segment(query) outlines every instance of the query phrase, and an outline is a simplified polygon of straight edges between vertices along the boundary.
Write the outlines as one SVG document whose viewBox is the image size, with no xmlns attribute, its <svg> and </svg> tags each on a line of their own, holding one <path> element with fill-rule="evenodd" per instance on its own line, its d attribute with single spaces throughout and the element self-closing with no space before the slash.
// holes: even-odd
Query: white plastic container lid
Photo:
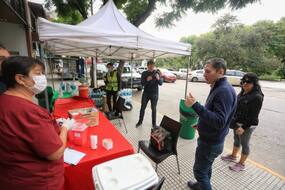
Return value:
<svg viewBox="0 0 285 190">
<path fill-rule="evenodd" d="M 103 163 L 92 168 L 93 178 L 96 190 L 128 190 L 145 189 L 154 185 L 158 182 L 158 177 L 149 160 L 140 154 L 134 154 L 128 156 L 122 157 Z"/>
</svg>

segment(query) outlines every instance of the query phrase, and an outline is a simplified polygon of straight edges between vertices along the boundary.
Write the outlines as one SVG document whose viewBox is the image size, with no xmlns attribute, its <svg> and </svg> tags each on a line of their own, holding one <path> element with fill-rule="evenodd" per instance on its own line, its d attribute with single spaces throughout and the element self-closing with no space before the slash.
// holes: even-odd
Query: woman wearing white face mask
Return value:
<svg viewBox="0 0 285 190">
<path fill-rule="evenodd" d="M 45 75 L 43 75 L 44 67 L 43 63 L 35 59 L 21 56 L 16 56 L 5 59 L 2 64 L 2 75 L 1 82 L 5 83 L 7 89 L 0 97 L 0 151 L 1 155 L 0 160 L 0 183 L 1 189 L 6 190 L 6 189 L 13 190 L 25 188 L 30 190 L 53 189 L 62 189 L 64 180 L 63 154 L 66 143 L 67 132 L 68 128 L 64 126 L 60 128 L 48 112 L 48 111 L 33 103 L 33 96 L 46 88 L 47 82 Z"/>
</svg>

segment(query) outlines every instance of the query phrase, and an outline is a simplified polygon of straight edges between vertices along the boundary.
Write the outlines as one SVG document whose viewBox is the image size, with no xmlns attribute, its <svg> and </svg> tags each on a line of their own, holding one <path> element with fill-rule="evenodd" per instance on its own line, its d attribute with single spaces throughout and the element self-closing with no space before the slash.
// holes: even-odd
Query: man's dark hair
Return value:
<svg viewBox="0 0 285 190">
<path fill-rule="evenodd" d="M 208 60 L 207 59 L 206 64 L 211 64 L 214 69 L 216 69 L 216 71 L 222 69 L 224 70 L 224 74 L 225 74 L 227 69 L 226 66 L 226 61 L 222 58 L 213 58 Z"/>
<path fill-rule="evenodd" d="M 1 65 L 2 69 L 1 70 L 2 77 L 1 75 L 1 82 L 2 82 L 6 85 L 7 89 L 13 87 L 15 87 L 16 83 L 15 76 L 17 74 L 21 74 L 25 76 L 28 76 L 29 72 L 37 65 L 39 65 L 44 69 L 45 69 L 44 64 L 40 61 L 36 59 L 30 57 L 22 56 L 12 56 L 14 57 L 9 57 L 4 60 Z"/>
<path fill-rule="evenodd" d="M 150 65 L 154 65 L 155 64 L 154 60 L 150 60 L 147 62 L 147 66 Z"/>
<path fill-rule="evenodd" d="M 107 65 L 108 68 L 110 66 L 113 67 L 113 63 L 109 62 Z"/>
</svg>

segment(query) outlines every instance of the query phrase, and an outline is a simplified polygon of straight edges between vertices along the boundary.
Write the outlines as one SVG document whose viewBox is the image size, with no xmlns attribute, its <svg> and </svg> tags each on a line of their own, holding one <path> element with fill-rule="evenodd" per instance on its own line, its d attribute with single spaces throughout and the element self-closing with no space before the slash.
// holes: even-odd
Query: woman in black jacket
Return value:
<svg viewBox="0 0 285 190">
<path fill-rule="evenodd" d="M 259 121 L 258 118 L 262 105 L 264 96 L 262 92 L 259 84 L 257 75 L 254 73 L 246 73 L 241 80 L 241 85 L 242 89 L 238 96 L 237 109 L 234 117 L 231 124 L 231 127 L 234 131 L 234 144 L 232 154 L 227 155 L 221 157 L 222 160 L 235 162 L 237 159 L 237 155 L 240 149 L 240 146 L 242 146 L 241 156 L 240 161 L 232 166 L 229 166 L 230 169 L 234 171 L 241 171 L 245 170 L 245 162 L 250 152 L 249 143 L 252 133 L 258 124 Z"/>
</svg>

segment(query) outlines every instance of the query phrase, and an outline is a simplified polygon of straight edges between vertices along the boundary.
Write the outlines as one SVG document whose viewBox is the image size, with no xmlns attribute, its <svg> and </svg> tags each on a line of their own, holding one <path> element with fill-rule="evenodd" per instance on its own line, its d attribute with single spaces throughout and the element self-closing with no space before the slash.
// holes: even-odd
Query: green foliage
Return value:
<svg viewBox="0 0 285 190">
<path fill-rule="evenodd" d="M 285 79 L 285 62 L 283 65 L 279 66 L 279 67 L 275 72 L 274 70 L 274 74 L 282 78 L 283 79 Z"/>
<path fill-rule="evenodd" d="M 113 0 L 117 7 L 123 10 L 127 17 L 134 25 L 138 26 L 141 24 L 159 7 L 163 8 L 166 7 L 169 11 L 160 12 L 156 19 L 156 27 L 169 27 L 173 26 L 175 21 L 177 21 L 183 17 L 187 11 L 192 9 L 195 12 L 215 12 L 227 6 L 233 9 L 237 9 L 245 7 L 248 4 L 254 3 L 260 0 L 213 0 L 215 1 L 208 0 L 204 1 L 184 0 L 121 0 Z M 76 16 L 75 20 L 71 20 L 72 15 L 76 12 L 80 13 L 81 17 L 85 20 L 88 16 L 90 11 L 91 6 L 91 2 L 95 2 L 95 0 L 45 0 L 45 7 L 49 9 L 54 5 L 56 7 L 56 11 L 61 19 L 58 20 L 70 23 L 75 23 L 79 20 Z M 104 5 L 108 0 L 101 0 Z"/>
<path fill-rule="evenodd" d="M 285 60 L 285 48 L 284 50 L 285 42 L 285 18 L 279 19 L 281 20 L 275 23 L 271 21 L 260 21 L 250 26 L 246 26 L 239 23 L 235 16 L 225 15 L 217 20 L 217 21 L 213 26 L 213 31 L 199 36 L 189 36 L 181 38 L 180 41 L 192 44 L 192 58 L 193 62 L 190 67 L 193 69 L 201 69 L 206 60 L 213 57 L 223 57 L 227 62 L 228 68 L 242 70 L 246 72 L 254 72 L 260 75 L 264 75 L 268 78 L 285 77 L 285 65 L 280 61 Z M 181 58 L 175 59 L 160 59 L 158 64 L 171 68 L 181 68 L 186 66 L 187 59 L 183 65 Z M 274 76 L 272 77 L 272 72 Z"/>
<path fill-rule="evenodd" d="M 83 19 L 86 19 L 88 15 L 88 9 L 90 8 L 91 4 L 90 5 L 90 0 L 45 0 L 45 6 L 48 10 L 49 9 L 52 7 L 53 4 L 56 8 L 56 12 L 58 13 L 58 16 L 63 18 L 67 20 L 72 18 L 67 18 L 74 16 L 75 12 L 81 13 L 80 14 Z M 71 21 L 74 22 L 76 21 Z"/>
<path fill-rule="evenodd" d="M 58 18 L 51 20 L 54 22 L 63 23 L 68 24 L 75 25 L 79 23 L 83 20 L 82 16 L 77 11 L 75 12 L 70 13 L 71 15 L 67 17 L 65 17 L 59 16 Z"/>
<path fill-rule="evenodd" d="M 275 81 L 280 81 L 280 77 L 276 75 L 272 75 L 264 74 L 266 75 L 262 75 L 259 77 L 261 81 L 262 80 Z"/>
<path fill-rule="evenodd" d="M 156 65 L 157 67 L 166 68 L 178 69 L 177 70 L 180 68 L 186 68 L 189 61 L 188 59 L 190 58 L 187 57 L 180 57 L 176 58 L 171 58 L 157 59 L 156 61 Z"/>
<path fill-rule="evenodd" d="M 133 0 L 131 1 L 127 1 L 124 7 L 123 6 L 123 10 L 126 14 L 127 12 L 127 18 L 132 24 L 134 21 L 140 13 L 142 13 L 146 8 L 148 4 L 148 1 L 146 0 Z"/>
</svg>

